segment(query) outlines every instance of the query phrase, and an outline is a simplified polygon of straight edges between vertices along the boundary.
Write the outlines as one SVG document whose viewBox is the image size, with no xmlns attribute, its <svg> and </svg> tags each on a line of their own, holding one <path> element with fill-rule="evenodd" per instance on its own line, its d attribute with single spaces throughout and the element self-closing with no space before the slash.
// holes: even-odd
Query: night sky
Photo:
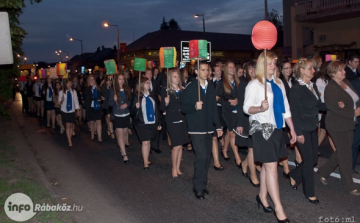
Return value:
<svg viewBox="0 0 360 223">
<path fill-rule="evenodd" d="M 113 47 L 116 43 L 116 27 L 103 28 L 102 24 L 106 21 L 119 26 L 120 41 L 129 44 L 147 33 L 155 31 L 160 29 L 160 25 L 164 16 L 167 21 L 173 18 L 177 21 L 183 30 L 202 31 L 202 17 L 195 19 L 193 14 L 205 14 L 205 24 L 207 32 L 217 32 L 247 34 L 251 34 L 251 30 L 255 23 L 264 18 L 264 0 L 227 0 L 223 1 L 215 0 L 199 0 L 195 1 L 185 0 L 178 1 L 168 0 L 133 0 L 129 1 L 111 0 L 44 0 L 40 4 L 29 5 L 28 1 L 23 15 L 20 16 L 21 26 L 29 33 L 24 41 L 23 49 L 29 63 L 42 61 L 49 62 L 59 61 L 59 56 L 55 55 L 56 50 L 69 51 L 69 58 L 81 53 L 80 41 L 69 42 L 70 37 L 83 40 L 84 52 L 95 52 L 98 46 Z M 282 0 L 268 0 L 268 10 L 276 9 L 282 15 Z M 63 54 L 63 61 L 65 57 L 67 54 Z"/>
</svg>

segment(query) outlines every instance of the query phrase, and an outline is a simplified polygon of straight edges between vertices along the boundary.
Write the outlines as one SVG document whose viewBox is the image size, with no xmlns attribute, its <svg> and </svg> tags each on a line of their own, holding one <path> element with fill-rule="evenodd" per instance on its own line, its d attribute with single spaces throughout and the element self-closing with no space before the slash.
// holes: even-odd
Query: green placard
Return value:
<svg viewBox="0 0 360 223">
<path fill-rule="evenodd" d="M 142 58 L 135 58 L 134 63 L 134 70 L 136 71 L 140 71 L 145 72 L 146 68 L 146 59 Z"/>
<path fill-rule="evenodd" d="M 107 75 L 116 74 L 117 72 L 117 66 L 115 60 L 111 59 L 109 60 L 104 61 L 104 63 L 107 73 Z"/>
<path fill-rule="evenodd" d="M 174 62 L 174 49 L 172 48 L 165 48 L 164 51 L 164 68 L 171 68 L 175 67 Z"/>
<path fill-rule="evenodd" d="M 198 46 L 199 58 L 202 58 L 206 59 L 208 55 L 207 54 L 207 40 L 198 40 Z"/>
</svg>

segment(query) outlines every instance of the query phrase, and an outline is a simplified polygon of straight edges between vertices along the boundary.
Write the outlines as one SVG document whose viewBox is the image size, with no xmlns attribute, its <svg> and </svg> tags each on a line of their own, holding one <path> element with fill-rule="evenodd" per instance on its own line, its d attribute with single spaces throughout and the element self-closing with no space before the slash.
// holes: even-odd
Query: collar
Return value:
<svg viewBox="0 0 360 223">
<path fill-rule="evenodd" d="M 311 82 L 308 84 L 304 82 L 301 78 L 298 78 L 297 80 L 300 85 L 305 86 L 310 89 L 313 89 L 313 82 L 309 81 Z"/>
<path fill-rule="evenodd" d="M 220 81 L 221 80 L 221 76 L 218 80 L 215 76 L 213 79 L 213 82 L 217 81 L 215 80 Z"/>
<path fill-rule="evenodd" d="M 206 89 L 208 84 L 208 82 L 209 81 L 205 80 L 205 86 L 203 86 L 200 82 L 200 86 L 204 89 Z"/>
<path fill-rule="evenodd" d="M 356 72 L 356 68 L 354 69 L 353 69 L 348 65 L 347 65 L 350 69 L 351 70 L 354 72 Z"/>
<path fill-rule="evenodd" d="M 143 93 L 144 97 L 148 97 L 149 96 L 149 92 L 145 93 Z"/>
</svg>

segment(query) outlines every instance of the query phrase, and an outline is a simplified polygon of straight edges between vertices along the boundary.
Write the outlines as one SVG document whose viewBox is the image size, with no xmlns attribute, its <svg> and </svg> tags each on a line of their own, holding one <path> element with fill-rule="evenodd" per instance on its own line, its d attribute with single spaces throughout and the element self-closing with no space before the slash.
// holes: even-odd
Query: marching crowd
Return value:
<svg viewBox="0 0 360 223">
<path fill-rule="evenodd" d="M 224 169 L 220 163 L 219 154 L 228 162 L 228 146 L 235 156 L 235 163 L 254 187 L 259 187 L 260 191 L 256 198 L 257 204 L 267 213 L 274 213 L 279 222 L 290 222 L 287 218 L 280 200 L 277 167 L 283 166 L 283 175 L 295 191 L 302 182 L 304 196 L 313 204 L 319 203 L 314 190 L 314 167 L 317 163 L 319 146 L 327 135 L 334 151 L 329 160 L 319 168 L 320 181 L 327 186 L 327 178 L 338 165 L 343 189 L 353 195 L 360 195 L 352 179 L 352 173 L 357 173 L 355 169 L 360 143 L 360 102 L 359 55 L 351 55 L 346 62 L 336 61 L 324 62 L 318 55 L 311 59 L 301 58 L 294 64 L 288 61 L 278 65 L 276 54 L 269 52 L 267 54 L 261 53 L 257 60 L 237 65 L 230 61 L 223 64 L 218 60 L 212 68 L 209 63 L 201 62 L 195 66 L 191 73 L 185 68 L 161 72 L 158 68 L 146 69 L 146 73 L 139 78 L 137 72 L 131 73 L 127 70 L 115 75 L 105 75 L 97 71 L 93 74 L 77 75 L 62 81 L 58 79 L 34 80 L 29 76 L 26 82 L 19 82 L 23 103 L 23 112 L 36 113 L 40 118 L 46 116 L 48 128 L 56 128 L 56 123 L 60 128 L 60 133 L 66 133 L 69 147 L 72 147 L 72 138 L 75 134 L 75 125 L 87 124 L 92 139 L 102 143 L 102 119 L 104 115 L 108 136 L 117 140 L 124 163 L 130 161 L 125 149 L 129 145 L 128 136 L 135 131 L 140 142 L 145 171 L 150 167 L 149 154 L 152 150 L 160 154 L 159 141 L 160 137 L 166 137 L 171 148 L 172 176 L 175 178 L 182 174 L 181 169 L 182 149 L 195 151 L 194 164 L 193 189 L 196 197 L 203 200 L 209 193 L 206 187 L 211 156 L 213 156 L 215 170 L 220 171 Z M 296 158 L 296 169 L 289 170 L 286 146 L 295 146 Z M 239 153 L 238 147 L 247 147 L 247 157 L 242 161 Z M 268 193 L 275 207 L 270 207 L 267 197 Z M 256 171 L 261 172 L 258 178 Z"/>
</svg>

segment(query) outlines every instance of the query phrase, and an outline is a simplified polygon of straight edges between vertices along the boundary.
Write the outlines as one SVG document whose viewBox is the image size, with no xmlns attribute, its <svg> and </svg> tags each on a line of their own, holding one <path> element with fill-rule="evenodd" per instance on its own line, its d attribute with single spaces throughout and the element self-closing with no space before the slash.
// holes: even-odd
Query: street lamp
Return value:
<svg viewBox="0 0 360 223">
<path fill-rule="evenodd" d="M 66 58 L 68 62 L 69 60 L 68 51 L 64 51 L 63 49 L 63 51 L 61 50 L 57 51 L 60 53 L 65 52 L 66 54 Z"/>
<path fill-rule="evenodd" d="M 61 50 L 57 51 L 55 51 L 55 55 L 56 54 L 60 56 L 60 63 L 62 61 L 61 52 Z"/>
<path fill-rule="evenodd" d="M 71 38 L 68 40 L 73 41 L 80 41 L 81 43 L 81 54 L 83 54 L 83 45 L 82 40 L 78 39 L 75 39 Z"/>
<path fill-rule="evenodd" d="M 120 50 L 119 35 L 119 30 L 118 25 L 110 25 L 110 24 L 106 22 L 102 25 L 105 27 L 113 26 L 116 27 L 117 31 L 117 59 L 118 67 L 120 67 Z"/>
<path fill-rule="evenodd" d="M 205 23 L 204 14 L 195 14 L 194 17 L 197 18 L 200 16 L 204 17 L 203 18 L 203 32 L 205 32 Z"/>
</svg>

